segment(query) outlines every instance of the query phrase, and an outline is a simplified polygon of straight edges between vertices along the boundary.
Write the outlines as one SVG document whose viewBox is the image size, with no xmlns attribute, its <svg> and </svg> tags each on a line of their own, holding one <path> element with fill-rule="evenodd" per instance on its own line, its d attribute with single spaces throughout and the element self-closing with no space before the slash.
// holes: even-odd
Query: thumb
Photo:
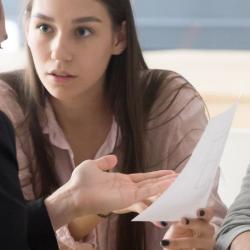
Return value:
<svg viewBox="0 0 250 250">
<path fill-rule="evenodd" d="M 113 167 L 117 164 L 117 160 L 118 161 L 116 156 L 114 155 L 107 155 L 105 156 L 104 156 L 98 159 L 94 160 L 94 163 L 95 161 L 97 167 L 100 169 L 106 171 L 104 170 L 109 170 L 113 168 L 115 168 Z"/>
</svg>

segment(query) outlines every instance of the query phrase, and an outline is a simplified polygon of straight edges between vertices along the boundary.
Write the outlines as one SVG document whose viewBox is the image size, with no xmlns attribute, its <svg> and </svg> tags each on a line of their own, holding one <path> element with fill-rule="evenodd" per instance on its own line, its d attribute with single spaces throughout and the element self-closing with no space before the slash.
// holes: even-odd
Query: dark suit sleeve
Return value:
<svg viewBox="0 0 250 250">
<path fill-rule="evenodd" d="M 28 213 L 23 198 L 18 177 L 18 168 L 16 159 L 15 142 L 14 132 L 12 127 L 9 121 L 6 116 L 2 113 L 0 113 L 0 217 L 1 225 L 0 229 L 1 247 L 4 249 L 14 250 L 15 249 L 28 249 L 27 238 L 27 223 Z"/>
<path fill-rule="evenodd" d="M 40 249 L 53 250 L 58 248 L 54 233 L 46 208 L 42 199 L 27 203 L 24 201 L 18 176 L 18 166 L 16 158 L 15 137 L 13 128 L 7 117 L 0 111 L 0 216 L 1 224 L 0 231 L 1 247 L 6 250 L 14 250 L 18 249 L 22 250 L 31 249 L 39 250 Z"/>
<path fill-rule="evenodd" d="M 54 232 L 43 199 L 38 199 L 27 204 L 28 210 L 28 239 L 30 248 L 36 250 L 54 250 L 58 249 L 58 247 Z"/>
</svg>

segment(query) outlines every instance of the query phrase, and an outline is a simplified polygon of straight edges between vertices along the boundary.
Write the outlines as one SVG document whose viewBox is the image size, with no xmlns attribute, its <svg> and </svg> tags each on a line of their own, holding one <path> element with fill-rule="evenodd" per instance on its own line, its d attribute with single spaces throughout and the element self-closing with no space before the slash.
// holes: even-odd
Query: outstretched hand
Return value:
<svg viewBox="0 0 250 250">
<path fill-rule="evenodd" d="M 166 184 L 164 190 L 163 188 L 161 192 L 159 192 L 155 195 L 147 198 L 138 202 L 134 203 L 131 205 L 125 208 L 113 211 L 114 213 L 119 214 L 123 214 L 131 212 L 135 212 L 139 214 L 141 213 L 155 201 L 156 201 L 163 192 L 174 182 L 178 175 L 177 173 L 171 170 L 158 170 L 160 171 L 152 172 L 152 173 L 156 175 L 156 173 L 159 177 L 162 176 L 161 178 Z M 154 224 L 159 227 L 162 227 L 160 223 L 158 222 L 151 222 Z"/>
<path fill-rule="evenodd" d="M 123 209 L 132 205 L 133 204 L 159 194 L 165 190 L 169 185 L 169 179 L 166 178 L 167 170 L 146 173 L 132 174 L 128 175 L 119 173 L 105 172 L 105 170 L 111 170 L 117 163 L 117 158 L 113 155 L 109 155 L 95 160 L 90 160 L 82 162 L 73 172 L 68 184 L 70 185 L 71 195 L 75 206 L 80 216 L 84 213 L 95 214 L 107 214 L 115 210 Z"/>
</svg>

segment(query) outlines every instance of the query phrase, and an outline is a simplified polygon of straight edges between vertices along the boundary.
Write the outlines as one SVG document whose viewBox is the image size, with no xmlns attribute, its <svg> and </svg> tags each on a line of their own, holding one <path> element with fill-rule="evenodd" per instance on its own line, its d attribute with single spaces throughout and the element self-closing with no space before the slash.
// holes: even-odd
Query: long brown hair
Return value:
<svg viewBox="0 0 250 250">
<path fill-rule="evenodd" d="M 122 152 L 122 156 L 120 160 L 119 171 L 125 173 L 146 172 L 148 166 L 145 154 L 145 141 L 146 127 L 149 117 L 149 113 L 157 97 L 162 82 L 167 84 L 175 80 L 172 78 L 166 81 L 170 73 L 166 71 L 149 71 L 144 60 L 137 36 L 130 0 L 99 0 L 107 9 L 112 21 L 114 28 L 121 25 L 123 21 L 126 21 L 127 37 L 127 47 L 124 52 L 120 55 L 112 57 L 106 73 L 105 92 L 121 132 L 121 143 L 118 145 Z M 47 93 L 36 72 L 30 51 L 27 47 L 29 60 L 29 65 L 26 70 L 23 79 L 24 85 L 16 84 L 12 84 L 18 94 L 19 101 L 25 113 L 25 122 L 28 126 L 30 131 L 33 144 L 36 162 L 36 166 L 33 171 L 33 185 L 36 197 L 44 196 L 49 194 L 59 186 L 58 180 L 54 171 L 54 160 L 52 148 L 47 138 L 43 135 L 40 120 L 43 115 Z M 118 220 L 116 249 L 123 250 L 146 250 L 145 237 L 144 223 L 131 223 L 134 214 L 120 215 Z M 27 0 L 25 8 L 26 18 L 28 18 L 32 9 L 32 0 Z M 171 106 L 180 89 L 186 85 L 184 83 L 179 89 L 175 89 L 176 95 L 169 94 L 169 96 L 175 96 L 169 102 Z M 36 183 L 38 179 L 41 183 L 41 189 L 37 189 Z M 166 111 L 170 107 L 166 107 Z"/>
<path fill-rule="evenodd" d="M 120 171 L 126 173 L 139 172 L 144 172 L 143 156 L 144 120 L 142 103 L 143 99 L 141 93 L 140 85 L 138 84 L 140 71 L 147 69 L 146 65 L 144 61 L 136 33 L 133 15 L 129 0 L 100 0 L 106 7 L 113 23 L 113 29 L 121 25 L 123 21 L 126 21 L 127 33 L 127 48 L 121 55 L 112 57 L 107 71 L 106 80 L 105 91 L 120 129 L 122 138 L 121 148 L 124 156 L 122 160 Z M 36 195 L 47 195 L 57 184 L 56 175 L 52 171 L 54 163 L 51 147 L 46 139 L 42 134 L 39 124 L 38 114 L 42 114 L 42 110 L 44 106 L 44 98 L 46 91 L 40 81 L 35 71 L 30 52 L 28 48 L 29 60 L 31 67 L 27 69 L 25 78 L 26 112 L 34 145 L 38 174 L 41 179 L 41 191 Z M 117 249 L 124 250 L 133 249 L 144 250 L 144 229 L 143 224 L 131 224 L 131 214 L 120 216 L 118 223 L 117 242 Z M 32 8 L 32 1 L 27 1 L 26 9 L 26 18 L 28 18 Z"/>
</svg>

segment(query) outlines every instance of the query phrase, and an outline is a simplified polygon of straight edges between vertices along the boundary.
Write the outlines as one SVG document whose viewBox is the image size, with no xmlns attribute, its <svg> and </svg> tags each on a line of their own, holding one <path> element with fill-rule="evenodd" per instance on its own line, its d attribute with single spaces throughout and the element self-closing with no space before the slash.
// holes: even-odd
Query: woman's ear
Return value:
<svg viewBox="0 0 250 250">
<path fill-rule="evenodd" d="M 115 35 L 113 51 L 113 55 L 119 55 L 126 49 L 127 45 L 127 25 L 126 21 L 123 21 L 120 27 L 115 31 Z"/>
</svg>

